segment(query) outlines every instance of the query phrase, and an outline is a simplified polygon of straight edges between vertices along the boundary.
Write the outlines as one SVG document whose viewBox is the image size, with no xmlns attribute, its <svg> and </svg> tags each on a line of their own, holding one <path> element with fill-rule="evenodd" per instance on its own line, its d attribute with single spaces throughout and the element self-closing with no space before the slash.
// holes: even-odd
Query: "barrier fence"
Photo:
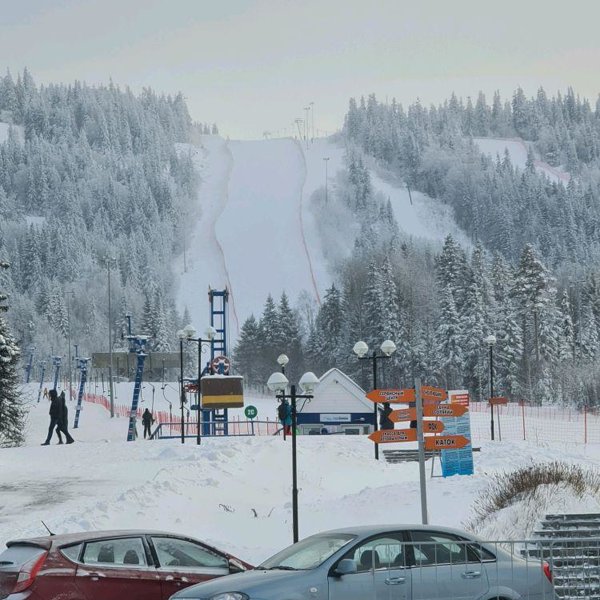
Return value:
<svg viewBox="0 0 600 600">
<path fill-rule="evenodd" d="M 495 439 L 504 441 L 560 442 L 576 444 L 600 444 L 600 410 L 585 407 L 580 410 L 566 407 L 529 405 L 523 402 L 515 402 L 494 407 Z M 471 423 L 471 432 L 473 443 L 490 440 L 491 406 L 486 402 L 471 402 L 469 406 Z M 234 435 L 274 435 L 279 427 L 277 420 L 253 421 L 244 419 L 237 415 L 229 420 L 229 434 Z M 171 431 L 181 433 L 181 422 L 178 418 L 180 410 L 175 410 L 170 413 L 166 411 L 154 411 L 155 426 L 162 423 L 171 423 Z M 83 398 L 87 402 L 103 406 L 106 410 L 110 410 L 110 402 L 105 395 L 86 393 Z M 114 409 L 116 415 L 128 418 L 131 410 L 129 405 L 115 404 Z M 186 410 L 186 435 L 189 428 L 197 428 L 197 411 L 192 411 L 188 418 Z M 140 419 L 143 411 L 140 407 L 136 413 Z"/>
<path fill-rule="evenodd" d="M 277 432 L 280 426 L 276 420 L 267 419 L 263 421 L 250 420 L 242 419 L 237 415 L 228 421 L 228 435 L 254 435 L 258 436 L 273 435 Z M 157 411 L 153 412 L 154 426 L 163 425 L 162 430 L 167 436 L 174 434 L 181 434 L 182 426 L 179 411 Z M 185 436 L 195 436 L 197 432 L 198 415 L 197 411 L 191 411 L 188 417 L 186 408 L 183 427 Z M 83 398 L 85 402 L 98 405 L 110 411 L 110 401 L 106 396 L 97 394 L 85 393 Z M 131 405 L 114 404 L 114 414 L 120 417 L 129 418 L 131 411 Z M 141 419 L 144 408 L 137 408 L 137 418 Z"/>
<path fill-rule="evenodd" d="M 567 407 L 530 405 L 523 402 L 515 402 L 494 407 L 495 436 L 497 440 L 544 442 L 558 442 L 581 444 L 600 444 L 600 411 L 584 407 L 580 410 Z M 491 406 L 486 402 L 471 402 L 469 408 L 471 415 L 471 434 L 474 441 L 484 441 L 490 439 Z"/>
</svg>

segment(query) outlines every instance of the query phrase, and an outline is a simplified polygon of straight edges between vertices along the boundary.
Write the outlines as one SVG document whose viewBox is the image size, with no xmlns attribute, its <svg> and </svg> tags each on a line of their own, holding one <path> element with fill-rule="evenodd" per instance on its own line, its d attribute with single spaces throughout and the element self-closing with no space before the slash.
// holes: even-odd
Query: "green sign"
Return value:
<svg viewBox="0 0 600 600">
<path fill-rule="evenodd" d="M 247 418 L 252 419 L 256 418 L 258 412 L 256 407 L 252 405 L 248 405 L 250 406 L 245 407 L 244 413 Z"/>
</svg>

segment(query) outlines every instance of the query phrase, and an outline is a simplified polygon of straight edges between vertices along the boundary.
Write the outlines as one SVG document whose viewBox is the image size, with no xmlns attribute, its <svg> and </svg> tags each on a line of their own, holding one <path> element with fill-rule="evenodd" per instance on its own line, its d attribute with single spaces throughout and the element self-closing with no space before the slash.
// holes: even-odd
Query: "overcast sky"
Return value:
<svg viewBox="0 0 600 600">
<path fill-rule="evenodd" d="M 163 93 L 183 92 L 194 120 L 218 123 L 222 134 L 235 138 L 260 138 L 264 132 L 291 133 L 294 120 L 305 115 L 304 107 L 313 101 L 315 129 L 332 132 L 341 126 L 349 97 L 375 93 L 382 100 L 395 98 L 406 105 L 419 97 L 424 104 L 440 102 L 454 90 L 458 95 L 475 97 L 481 88 L 490 97 L 496 88 L 506 97 L 519 85 L 531 96 L 541 84 L 552 94 L 571 85 L 576 92 L 594 101 L 600 91 L 600 0 L 575 0 L 559 3 L 529 0 L 297 0 L 0 0 L 0 66 L 15 73 L 27 66 L 37 83 L 84 81 L 90 84 L 105 83 L 110 79 L 137 92 L 147 85 Z"/>
</svg>

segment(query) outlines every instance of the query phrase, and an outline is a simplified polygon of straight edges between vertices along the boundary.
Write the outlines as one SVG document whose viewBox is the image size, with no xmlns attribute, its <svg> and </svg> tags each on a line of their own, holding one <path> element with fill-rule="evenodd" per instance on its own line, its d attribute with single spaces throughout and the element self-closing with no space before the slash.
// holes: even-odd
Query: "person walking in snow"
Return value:
<svg viewBox="0 0 600 600">
<path fill-rule="evenodd" d="M 60 405 L 56 389 L 52 389 L 49 391 L 50 407 L 49 413 L 50 417 L 50 423 L 46 440 L 42 445 L 49 445 L 53 434 L 56 427 L 57 427 L 60 413 Z M 60 440 L 60 434 L 59 437 Z"/>
<path fill-rule="evenodd" d="M 62 391 L 59 397 L 59 408 L 60 408 L 57 427 L 57 433 L 59 437 L 59 444 L 64 443 L 60 439 L 60 433 L 62 432 L 65 436 L 67 444 L 72 444 L 74 440 L 68 431 L 68 410 L 64 391 Z"/>
<path fill-rule="evenodd" d="M 291 407 L 286 398 L 283 398 L 278 408 L 278 417 L 283 427 L 284 440 L 287 435 L 291 435 L 292 415 L 292 411 Z"/>
<path fill-rule="evenodd" d="M 390 420 L 389 416 L 392 411 L 392 409 L 389 402 L 383 402 L 383 408 L 379 411 L 380 425 L 380 429 L 385 430 L 394 429 L 394 423 Z"/>
<path fill-rule="evenodd" d="M 142 421 L 144 428 L 144 440 L 147 434 L 149 439 L 152 437 L 151 426 L 154 422 L 152 414 L 147 407 L 142 416 Z"/>
<path fill-rule="evenodd" d="M 43 398 L 46 399 L 48 398 L 48 391 L 47 387 L 44 387 L 43 394 Z"/>
</svg>

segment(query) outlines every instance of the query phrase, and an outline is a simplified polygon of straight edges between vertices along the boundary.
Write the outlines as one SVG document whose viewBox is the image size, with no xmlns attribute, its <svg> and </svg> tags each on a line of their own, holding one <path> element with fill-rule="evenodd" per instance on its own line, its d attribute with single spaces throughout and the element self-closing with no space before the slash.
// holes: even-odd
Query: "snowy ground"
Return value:
<svg viewBox="0 0 600 600">
<path fill-rule="evenodd" d="M 56 532 L 114 528 L 154 528 L 190 534 L 224 548 L 254 563 L 291 542 L 291 442 L 273 436 L 205 439 L 199 447 L 189 439 L 183 446 L 179 440 L 124 442 L 127 419 L 110 419 L 105 409 L 87 403 L 81 416 L 81 427 L 74 431 L 75 445 L 41 447 L 47 425 L 48 402 L 31 403 L 26 447 L 0 450 L 0 548 L 8 538 L 44 534 L 41 519 Z M 392 465 L 374 461 L 372 443 L 364 436 L 301 436 L 298 442 L 300 533 L 302 538 L 316 531 L 345 525 L 420 521 L 418 466 L 414 463 Z M 430 522 L 459 527 L 471 517 L 472 501 L 487 484 L 489 474 L 534 462 L 559 459 L 594 468 L 600 458 L 600 445 L 577 446 L 564 444 L 484 441 L 475 456 L 476 472 L 475 476 L 428 479 Z M 590 497 L 576 502 L 556 493 L 546 504 L 547 512 L 577 510 L 600 511 L 598 500 Z M 512 510 L 492 524 L 492 530 L 504 538 L 524 526 Z M 274 411 L 274 400 L 267 398 L 246 398 L 259 408 L 259 419 Z M 124 401 L 129 390 L 120 387 L 117 398 Z M 144 405 L 151 402 L 148 385 L 144 391 Z M 37 398 L 37 387 L 32 385 L 33 397 Z M 155 410 L 160 406 L 155 396 Z"/>
<path fill-rule="evenodd" d="M 180 151 L 190 151 L 202 182 L 199 191 L 200 214 L 186 252 L 187 272 L 184 272 L 183 256 L 177 261 L 176 270 L 181 276 L 179 295 L 180 308 L 187 306 L 196 327 L 202 330 L 207 320 L 206 295 L 208 285 L 219 290 L 226 286 L 231 290 L 230 307 L 232 338 L 237 337 L 240 326 L 251 313 L 260 314 L 269 292 L 277 299 L 284 290 L 294 304 L 301 292 L 306 291 L 317 303 L 333 280 L 314 224 L 316 218 L 309 209 L 311 195 L 325 185 L 325 164 L 322 158 L 328 158 L 328 189 L 333 190 L 337 173 L 344 168 L 344 147 L 330 139 L 317 139 L 307 146 L 290 138 L 255 141 L 226 141 L 217 136 L 203 136 L 201 146 L 179 145 Z M 446 206 L 414 191 L 411 202 L 404 184 L 372 168 L 373 189 L 391 200 L 400 228 L 410 235 L 431 240 L 442 240 L 449 233 L 462 237 Z M 331 231 L 331 237 L 339 236 L 342 245 L 347 231 Z"/>
</svg>

